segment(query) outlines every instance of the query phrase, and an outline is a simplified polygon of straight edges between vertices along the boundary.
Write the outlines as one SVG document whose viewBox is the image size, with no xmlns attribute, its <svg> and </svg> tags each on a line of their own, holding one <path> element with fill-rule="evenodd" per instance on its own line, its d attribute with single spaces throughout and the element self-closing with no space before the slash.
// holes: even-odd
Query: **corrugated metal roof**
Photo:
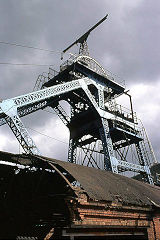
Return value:
<svg viewBox="0 0 160 240">
<path fill-rule="evenodd" d="M 117 200 L 123 203 L 129 204 L 142 205 L 152 205 L 151 201 L 156 203 L 156 204 L 160 205 L 160 188 L 158 187 L 152 186 L 148 184 L 123 176 L 106 171 L 84 166 L 52 159 L 50 160 L 62 167 L 72 175 L 81 185 L 91 199 L 95 199 L 101 201 L 113 201 Z"/>
<path fill-rule="evenodd" d="M 42 159 L 50 161 L 54 164 L 58 165 L 64 169 L 75 179 L 79 182 L 89 197 L 89 198 L 100 201 L 117 201 L 121 202 L 125 204 L 142 205 L 153 205 L 153 203 L 160 205 L 160 187 L 153 186 L 127 177 L 112 173 L 107 171 L 95 169 L 96 168 L 87 167 L 79 165 L 58 160 L 52 159 L 45 157 L 40 157 L 35 157 L 40 159 L 40 163 Z M 13 161 L 18 161 L 18 163 L 27 164 L 28 166 L 29 160 L 33 159 L 32 164 L 34 161 L 35 156 L 17 155 L 6 153 L 0 152 L 0 158 L 4 160 L 4 159 Z M 35 161 L 36 166 L 37 161 Z"/>
</svg>

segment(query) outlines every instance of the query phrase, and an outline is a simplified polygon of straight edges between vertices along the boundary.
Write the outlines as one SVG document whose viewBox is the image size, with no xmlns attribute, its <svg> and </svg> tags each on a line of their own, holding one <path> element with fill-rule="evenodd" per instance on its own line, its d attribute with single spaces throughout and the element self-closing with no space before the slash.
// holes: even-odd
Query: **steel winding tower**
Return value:
<svg viewBox="0 0 160 240">
<path fill-rule="evenodd" d="M 65 62 L 60 67 L 60 72 L 50 69 L 48 76 L 40 75 L 37 80 L 34 90 L 35 92 L 11 99 L 3 101 L 0 105 L 1 109 L 0 114 L 1 120 L 0 124 L 8 123 L 8 124 L 22 146 L 26 153 L 36 154 L 40 153 L 20 119 L 23 116 L 48 106 L 52 107 L 55 112 L 69 129 L 70 133 L 68 156 L 68 161 L 71 162 L 103 169 L 117 173 L 129 171 L 143 173 L 144 180 L 153 185 L 153 182 L 150 171 L 151 164 L 156 161 L 152 148 L 145 131 L 144 127 L 139 125 L 136 115 L 133 111 L 131 96 L 126 92 L 123 84 L 117 82 L 115 78 L 99 64 L 96 60 L 89 56 L 89 52 L 87 44 L 87 39 L 91 31 L 104 21 L 107 17 L 107 15 L 82 36 L 62 52 L 64 53 L 75 44 L 80 43 L 80 48 L 78 56 L 73 55 Z M 124 110 L 124 108 L 116 103 L 116 99 L 123 94 L 129 97 L 130 105 L 130 110 Z M 62 100 L 67 102 L 71 108 L 69 116 L 61 105 Z"/>
</svg>

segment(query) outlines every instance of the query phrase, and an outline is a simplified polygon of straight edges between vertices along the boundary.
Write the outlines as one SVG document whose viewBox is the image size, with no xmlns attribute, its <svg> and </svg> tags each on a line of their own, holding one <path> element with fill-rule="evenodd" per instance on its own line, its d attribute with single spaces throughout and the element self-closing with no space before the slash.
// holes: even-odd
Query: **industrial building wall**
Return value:
<svg viewBox="0 0 160 240">
<path fill-rule="evenodd" d="M 160 213 L 157 213 L 157 215 L 156 213 L 154 217 L 153 215 L 153 219 L 151 221 L 150 228 L 148 228 L 148 240 L 160 240 Z"/>
<path fill-rule="evenodd" d="M 63 239 L 61 240 L 96 239 L 139 240 L 160 240 L 160 187 L 152 186 L 108 172 L 64 162 L 56 160 L 38 159 L 37 162 L 37 157 L 22 155 L 15 155 L 8 153 L 1 153 L 0 156 L 1 163 L 0 168 L 0 239 L 17 239 L 21 240 L 38 239 Z M 81 185 L 70 185 L 76 181 Z M 50 232 L 53 227 L 54 232 Z M 18 168 L 19 165 L 24 168 Z"/>
</svg>

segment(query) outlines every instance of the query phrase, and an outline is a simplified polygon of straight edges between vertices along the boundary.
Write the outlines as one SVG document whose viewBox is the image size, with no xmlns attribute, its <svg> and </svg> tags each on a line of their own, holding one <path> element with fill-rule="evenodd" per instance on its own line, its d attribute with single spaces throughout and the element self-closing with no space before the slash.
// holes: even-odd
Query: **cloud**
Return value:
<svg viewBox="0 0 160 240">
<path fill-rule="evenodd" d="M 158 131 L 159 125 L 157 120 L 160 113 L 158 104 L 159 100 L 158 94 L 160 70 L 159 67 L 160 53 L 159 49 L 160 35 L 159 31 L 160 19 L 159 9 L 160 5 L 158 1 L 150 1 L 138 0 L 134 1 L 122 0 L 121 1 L 115 0 L 111 1 L 107 0 L 83 0 L 79 1 L 71 0 L 66 1 L 52 0 L 31 0 L 29 1 L 12 0 L 8 1 L 1 1 L 0 16 L 0 41 L 13 42 L 24 45 L 33 46 L 54 50 L 63 50 L 104 16 L 109 13 L 108 19 L 89 35 L 88 42 L 91 55 L 106 68 L 126 80 L 127 85 L 133 95 L 134 106 L 142 119 L 152 141 L 155 150 L 158 155 L 159 143 L 159 138 Z M 6 99 L 32 91 L 35 82 L 39 74 L 48 71 L 48 67 L 28 67 L 20 66 L 0 65 L 0 98 Z M 60 54 L 57 53 L 53 54 L 36 50 L 14 47 L 0 44 L 0 62 L 31 63 L 45 64 L 50 63 L 54 65 L 54 69 L 59 70 L 60 60 Z M 56 122 L 57 118 L 43 111 L 40 111 L 22 119 L 26 125 L 36 130 L 45 132 L 49 135 L 62 137 L 61 134 L 62 128 L 57 125 L 52 125 L 51 122 Z M 6 126 L 0 129 L 0 145 L 1 149 L 18 152 L 18 148 L 13 135 Z M 38 146 L 42 146 L 46 154 L 51 156 L 55 150 L 57 158 L 64 158 L 64 153 L 60 148 L 61 144 L 49 143 L 45 145 L 46 138 L 32 133 Z M 79 49 L 75 47 L 69 51 L 74 52 Z M 69 57 L 66 53 L 65 59 Z"/>
<path fill-rule="evenodd" d="M 45 135 L 38 134 L 30 130 L 30 132 L 34 133 L 33 138 L 34 139 L 42 154 L 43 155 L 54 158 L 60 159 L 67 160 L 68 146 L 69 132 L 66 126 L 58 119 L 49 119 L 51 120 L 47 121 L 45 125 L 35 130 L 37 131 L 44 134 Z"/>
<path fill-rule="evenodd" d="M 17 153 L 19 152 L 19 145 L 17 140 L 13 135 L 13 134 L 10 130 L 8 126 L 7 125 L 2 127 L 1 126 L 0 139 L 0 151 L 10 152 Z"/>
<path fill-rule="evenodd" d="M 30 136 L 31 136 L 37 147 L 40 151 L 42 155 L 57 159 L 62 159 L 66 161 L 67 160 L 68 146 L 69 132 L 67 128 L 58 118 L 52 118 L 48 119 L 45 123 L 37 128 L 31 128 L 29 124 L 25 124 Z M 20 147 L 18 142 L 17 140 L 7 125 L 2 127 L 1 126 L 0 141 L 0 150 L 2 151 L 6 151 L 15 153 L 24 152 Z"/>
<path fill-rule="evenodd" d="M 159 148 L 160 136 L 158 131 L 159 127 L 159 123 L 157 120 L 159 116 L 160 110 L 160 104 L 159 106 L 160 100 L 159 90 L 160 88 L 160 81 L 157 81 L 154 85 L 146 83 L 132 84 L 130 87 L 130 93 L 132 97 L 133 105 L 133 110 L 136 112 L 137 118 L 141 120 L 148 134 L 154 150 L 156 154 L 157 159 L 159 162 L 160 156 L 160 152 Z M 129 108 L 129 99 L 124 95 L 122 95 L 118 100 L 119 104 L 121 104 L 126 107 Z"/>
</svg>

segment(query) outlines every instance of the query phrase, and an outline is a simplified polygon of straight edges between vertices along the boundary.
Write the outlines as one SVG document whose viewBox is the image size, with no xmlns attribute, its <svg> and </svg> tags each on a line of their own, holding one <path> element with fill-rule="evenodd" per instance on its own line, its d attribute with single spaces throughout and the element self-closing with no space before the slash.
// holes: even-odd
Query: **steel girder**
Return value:
<svg viewBox="0 0 160 240">
<path fill-rule="evenodd" d="M 46 100 L 58 95 L 64 94 L 64 93 L 75 90 L 81 87 L 80 82 L 81 80 L 77 80 L 73 81 L 61 84 L 48 88 L 24 95 L 10 99 L 5 100 L 0 103 L 0 115 L 1 125 L 7 123 L 16 137 L 19 142 L 26 153 L 35 154 L 40 155 L 40 152 L 33 141 L 24 125 L 20 119 L 19 114 L 18 116 L 18 111 L 20 111 L 20 115 L 23 116 L 42 108 L 47 104 Z M 89 80 L 85 78 L 86 79 L 82 79 L 82 80 L 86 80 L 86 84 L 91 82 Z M 31 104 L 35 104 L 34 106 L 30 107 Z M 44 101 L 43 103 L 41 102 Z M 62 112 L 62 107 L 61 110 Z"/>
<path fill-rule="evenodd" d="M 36 154 L 40 154 L 39 151 L 19 117 L 26 115 L 39 109 L 43 108 L 47 106 L 47 100 L 48 100 L 56 96 L 59 96 L 78 89 L 83 89 L 89 101 L 95 110 L 98 114 L 102 122 L 102 126 L 99 130 L 102 142 L 103 149 L 105 160 L 105 168 L 113 172 L 118 173 L 118 168 L 123 168 L 126 170 L 130 170 L 140 172 L 145 172 L 149 177 L 149 182 L 152 183 L 152 180 L 150 176 L 150 171 L 148 167 L 134 164 L 123 161 L 117 160 L 114 155 L 113 146 L 109 131 L 108 120 L 111 119 L 111 120 L 115 117 L 113 113 L 107 112 L 104 106 L 104 93 L 105 89 L 104 85 L 89 79 L 90 78 L 81 78 L 83 79 L 74 80 L 69 82 L 63 83 L 44 89 L 17 97 L 11 99 L 5 100 L 0 103 L 0 125 L 7 123 L 15 135 L 17 139 L 20 143 L 26 153 Z M 68 157 L 70 162 L 75 162 L 76 156 L 76 140 L 72 139 L 70 140 Z M 70 120 L 59 105 L 53 108 L 60 117 L 65 124 L 67 125 Z M 98 92 L 98 103 L 87 86 L 92 84 L 97 88 Z M 132 127 L 132 124 L 126 120 L 126 124 Z M 122 121 L 121 117 L 116 117 L 117 121 Z"/>
<path fill-rule="evenodd" d="M 35 144 L 33 140 L 30 136 L 27 130 L 24 125 L 20 119 L 18 115 L 16 115 L 11 117 L 7 116 L 5 118 L 6 121 L 9 126 L 17 139 L 24 150 L 27 154 L 41 155 L 40 151 L 39 150 Z"/>
</svg>

